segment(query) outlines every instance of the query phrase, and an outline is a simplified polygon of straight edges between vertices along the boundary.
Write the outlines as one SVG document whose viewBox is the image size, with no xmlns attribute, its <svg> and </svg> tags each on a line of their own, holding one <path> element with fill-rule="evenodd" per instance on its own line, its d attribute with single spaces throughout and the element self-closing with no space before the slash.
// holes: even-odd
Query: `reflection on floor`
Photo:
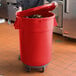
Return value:
<svg viewBox="0 0 76 76">
<path fill-rule="evenodd" d="M 2 23 L 4 24 L 0 24 L 0 75 L 9 76 L 76 76 L 76 42 L 74 41 L 68 40 L 64 38 L 61 36 L 54 34 L 53 37 L 53 47 L 52 56 L 52 60 L 51 62 L 46 69 L 44 73 L 40 73 L 35 71 L 30 73 L 26 73 L 24 69 L 24 67 L 21 61 L 18 60 L 19 50 L 19 41 L 18 30 L 15 30 L 13 26 L 11 25 L 6 24 L 8 23 Z"/>
</svg>

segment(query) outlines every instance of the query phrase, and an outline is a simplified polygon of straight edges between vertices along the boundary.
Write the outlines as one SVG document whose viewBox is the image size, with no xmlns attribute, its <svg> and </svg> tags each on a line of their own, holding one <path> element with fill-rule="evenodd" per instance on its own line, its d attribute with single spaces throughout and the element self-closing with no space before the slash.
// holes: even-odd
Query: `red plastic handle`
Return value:
<svg viewBox="0 0 76 76">
<path fill-rule="evenodd" d="M 19 29 L 20 28 L 20 24 L 22 21 L 22 20 L 20 17 L 16 17 L 16 20 L 14 24 L 15 29 Z"/>
</svg>

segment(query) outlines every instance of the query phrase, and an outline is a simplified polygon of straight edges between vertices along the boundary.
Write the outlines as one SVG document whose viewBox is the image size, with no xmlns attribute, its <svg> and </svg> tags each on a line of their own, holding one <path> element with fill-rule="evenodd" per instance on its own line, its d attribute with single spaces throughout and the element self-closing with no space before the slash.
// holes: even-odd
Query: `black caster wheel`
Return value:
<svg viewBox="0 0 76 76">
<path fill-rule="evenodd" d="M 28 68 L 27 66 L 26 71 L 27 72 L 31 72 L 31 68 Z"/>
<path fill-rule="evenodd" d="M 31 72 L 31 68 L 26 66 L 26 68 L 25 66 L 26 72 Z"/>
<path fill-rule="evenodd" d="M 45 69 L 43 66 L 40 70 L 41 74 L 42 73 L 46 70 Z"/>
</svg>

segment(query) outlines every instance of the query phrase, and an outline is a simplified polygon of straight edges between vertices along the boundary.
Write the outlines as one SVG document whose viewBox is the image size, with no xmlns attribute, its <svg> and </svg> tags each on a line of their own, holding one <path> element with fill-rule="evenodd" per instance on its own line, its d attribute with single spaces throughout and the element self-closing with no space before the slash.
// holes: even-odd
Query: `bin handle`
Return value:
<svg viewBox="0 0 76 76">
<path fill-rule="evenodd" d="M 20 25 L 22 21 L 20 17 L 16 16 L 16 20 L 14 24 L 15 29 L 20 29 Z"/>
</svg>

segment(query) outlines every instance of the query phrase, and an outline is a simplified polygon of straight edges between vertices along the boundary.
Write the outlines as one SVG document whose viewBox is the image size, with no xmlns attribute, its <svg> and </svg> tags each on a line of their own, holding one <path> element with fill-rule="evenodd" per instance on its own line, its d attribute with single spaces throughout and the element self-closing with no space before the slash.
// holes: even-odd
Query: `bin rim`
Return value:
<svg viewBox="0 0 76 76">
<path fill-rule="evenodd" d="M 43 19 L 54 18 L 55 18 L 55 14 L 51 12 L 47 12 L 53 15 L 52 16 L 39 18 L 26 18 L 22 16 L 16 16 L 22 19 L 28 19 L 31 20 L 29 19 L 33 20 L 35 19 L 36 20 Z"/>
</svg>

